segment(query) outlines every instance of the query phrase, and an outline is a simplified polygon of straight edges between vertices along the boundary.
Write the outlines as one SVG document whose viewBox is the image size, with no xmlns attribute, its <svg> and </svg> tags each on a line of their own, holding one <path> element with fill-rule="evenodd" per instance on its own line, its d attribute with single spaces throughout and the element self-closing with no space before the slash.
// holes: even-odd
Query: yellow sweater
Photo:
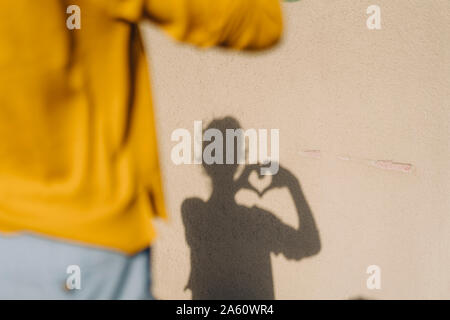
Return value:
<svg viewBox="0 0 450 320">
<path fill-rule="evenodd" d="M 176 39 L 201 46 L 225 45 L 240 49 L 258 49 L 272 45 L 280 37 L 282 21 L 278 0 L 15 0 L 0 2 L 0 232 L 17 232 L 26 231 L 44 235 L 117 250 L 132 254 L 148 246 L 155 236 L 151 221 L 152 216 L 166 217 L 158 158 L 155 127 L 146 63 L 137 23 L 146 17 L 159 25 Z M 81 29 L 68 30 L 66 23 L 71 14 L 66 13 L 68 5 L 78 5 L 81 10 Z"/>
</svg>

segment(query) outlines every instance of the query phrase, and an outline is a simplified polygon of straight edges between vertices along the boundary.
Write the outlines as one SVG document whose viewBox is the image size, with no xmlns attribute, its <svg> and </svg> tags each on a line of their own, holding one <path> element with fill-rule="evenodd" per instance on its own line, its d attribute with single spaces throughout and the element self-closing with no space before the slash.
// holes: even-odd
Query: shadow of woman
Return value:
<svg viewBox="0 0 450 320">
<path fill-rule="evenodd" d="M 204 168 L 212 183 L 212 194 L 206 202 L 198 198 L 191 198 L 184 201 L 181 209 L 187 243 L 190 247 L 191 269 L 190 276 L 186 288 L 192 290 L 192 299 L 274 299 L 274 289 L 270 253 L 282 254 L 288 259 L 298 260 L 318 253 L 321 247 L 318 231 L 310 209 L 303 194 L 298 180 L 286 169 L 280 166 L 278 174 L 272 176 L 272 183 L 260 193 L 248 181 L 249 176 L 254 170 L 259 174 L 260 165 L 246 165 L 238 179 L 233 178 L 239 165 L 235 164 L 204 164 Z M 247 207 L 236 203 L 235 196 L 238 191 L 245 188 L 253 190 L 261 196 L 270 189 L 287 187 L 293 199 L 300 223 L 298 229 L 288 226 L 271 213 L 255 206 Z M 208 127 L 218 129 L 225 135 L 226 129 L 240 129 L 239 124 L 234 118 L 226 118 L 212 121 Z"/>
</svg>

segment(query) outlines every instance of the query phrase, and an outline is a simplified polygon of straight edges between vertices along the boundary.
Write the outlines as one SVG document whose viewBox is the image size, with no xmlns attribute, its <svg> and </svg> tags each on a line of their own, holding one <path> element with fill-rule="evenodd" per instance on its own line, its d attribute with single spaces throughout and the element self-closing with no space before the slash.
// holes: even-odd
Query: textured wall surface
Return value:
<svg viewBox="0 0 450 320">
<path fill-rule="evenodd" d="M 283 42 L 273 50 L 260 53 L 238 53 L 217 49 L 205 51 L 174 43 L 152 26 L 144 26 L 153 82 L 167 201 L 171 216 L 169 223 L 157 223 L 159 235 L 153 257 L 154 294 L 159 298 L 192 298 L 192 291 L 186 288 L 191 270 L 191 249 L 187 243 L 181 209 L 184 202 L 190 211 L 205 211 L 205 203 L 214 187 L 201 165 L 174 165 L 169 157 L 172 148 L 171 133 L 179 127 L 193 132 L 194 120 L 202 120 L 205 128 L 211 120 L 231 116 L 245 128 L 280 128 L 280 164 L 296 177 L 316 222 L 321 244 L 318 254 L 300 259 L 287 257 L 274 250 L 254 264 L 228 250 L 228 256 L 213 257 L 224 248 L 211 249 L 210 263 L 195 266 L 197 275 L 214 272 L 210 268 L 244 270 L 241 279 L 272 270 L 272 277 L 259 287 L 250 282 L 239 286 L 243 296 L 250 289 L 255 294 L 273 291 L 276 299 L 347 299 L 359 296 L 378 299 L 450 298 L 450 2 L 446 0 L 360 0 L 305 0 L 283 4 L 286 30 Z M 253 242 L 243 252 L 251 256 L 257 254 L 248 250 L 263 250 L 273 240 L 276 230 L 241 219 L 234 213 L 228 217 L 198 221 L 194 227 L 207 223 L 210 238 L 217 242 L 231 233 L 240 240 Z M 232 206 L 264 208 L 263 213 L 296 229 L 299 223 L 293 198 L 286 187 L 270 191 L 261 198 L 249 191 L 239 191 Z M 374 3 L 381 8 L 382 30 L 368 30 L 366 8 Z M 381 268 L 381 290 L 368 290 L 366 268 L 374 264 Z M 194 285 L 199 291 L 217 290 L 203 281 Z M 257 242 L 248 234 L 258 234 Z"/>
</svg>

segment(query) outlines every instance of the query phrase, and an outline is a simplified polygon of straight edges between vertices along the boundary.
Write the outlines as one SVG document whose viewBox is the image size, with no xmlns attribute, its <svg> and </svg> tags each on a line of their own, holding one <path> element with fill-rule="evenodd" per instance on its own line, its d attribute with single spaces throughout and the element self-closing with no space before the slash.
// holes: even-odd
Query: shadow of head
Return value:
<svg viewBox="0 0 450 320">
<path fill-rule="evenodd" d="M 236 136 L 230 137 L 231 132 L 242 128 L 236 119 L 230 117 L 226 117 L 221 119 L 216 119 L 210 122 L 206 129 L 204 131 L 204 139 L 202 149 L 204 157 L 203 166 L 206 173 L 211 179 L 214 186 L 222 188 L 229 188 L 233 183 L 233 178 L 239 166 L 238 151 L 238 145 L 243 142 L 238 140 L 241 139 Z"/>
</svg>

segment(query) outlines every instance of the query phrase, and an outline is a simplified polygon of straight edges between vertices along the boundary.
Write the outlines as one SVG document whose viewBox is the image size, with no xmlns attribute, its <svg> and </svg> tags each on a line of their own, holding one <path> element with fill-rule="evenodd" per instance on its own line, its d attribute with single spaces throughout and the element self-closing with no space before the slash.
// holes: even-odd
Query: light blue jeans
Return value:
<svg viewBox="0 0 450 320">
<path fill-rule="evenodd" d="M 33 235 L 25 234 L 11 236 L 0 233 L 0 299 L 152 299 L 150 288 L 150 249 L 145 250 L 133 256 L 127 256 L 116 252 L 64 242 Z"/>
</svg>

